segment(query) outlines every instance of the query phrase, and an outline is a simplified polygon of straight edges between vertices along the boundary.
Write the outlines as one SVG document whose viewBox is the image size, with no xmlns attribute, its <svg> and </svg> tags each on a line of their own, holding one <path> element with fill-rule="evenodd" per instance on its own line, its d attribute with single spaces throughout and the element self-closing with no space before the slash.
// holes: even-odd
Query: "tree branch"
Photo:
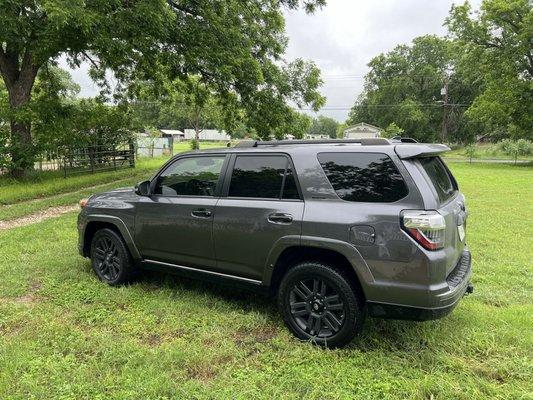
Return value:
<svg viewBox="0 0 533 400">
<path fill-rule="evenodd" d="M 89 56 L 86 51 L 81 51 L 81 54 L 88 59 L 93 66 L 94 67 L 98 69 L 100 68 L 100 65 Z"/>
</svg>

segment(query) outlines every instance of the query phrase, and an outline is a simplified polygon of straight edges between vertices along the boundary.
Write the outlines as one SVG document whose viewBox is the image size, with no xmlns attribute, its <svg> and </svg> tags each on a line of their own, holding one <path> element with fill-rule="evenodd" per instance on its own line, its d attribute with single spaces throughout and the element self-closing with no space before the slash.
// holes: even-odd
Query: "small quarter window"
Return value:
<svg viewBox="0 0 533 400">
<path fill-rule="evenodd" d="M 441 204 L 444 203 L 452 197 L 458 189 L 453 179 L 450 175 L 442 160 L 438 157 L 425 157 L 418 160 L 425 171 L 436 191 Z"/>
<path fill-rule="evenodd" d="M 214 196 L 216 187 L 218 182 L 224 161 L 225 156 L 203 156 L 201 157 L 190 157 L 179 159 L 172 164 L 158 177 L 154 193 L 155 194 L 166 196 Z"/>
<path fill-rule="evenodd" d="M 328 179 L 338 196 L 343 200 L 355 202 L 393 202 L 407 196 L 408 190 L 402 176 L 391 158 L 385 154 L 379 153 L 362 153 L 319 153 L 318 159 Z"/>
<path fill-rule="evenodd" d="M 260 198 L 271 199 L 300 199 L 290 162 L 287 157 L 281 155 L 261 156 L 237 156 L 233 170 L 229 190 L 228 197 L 235 197 Z"/>
</svg>

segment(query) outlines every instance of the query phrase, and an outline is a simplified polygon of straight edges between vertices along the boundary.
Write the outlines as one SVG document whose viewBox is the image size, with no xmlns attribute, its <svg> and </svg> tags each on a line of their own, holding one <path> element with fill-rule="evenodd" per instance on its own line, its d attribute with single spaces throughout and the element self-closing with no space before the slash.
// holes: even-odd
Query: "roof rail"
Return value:
<svg viewBox="0 0 533 400">
<path fill-rule="evenodd" d="M 390 141 L 384 138 L 362 138 L 360 139 L 339 139 L 317 140 L 283 140 L 261 141 L 251 141 L 253 140 L 243 141 L 239 142 L 235 147 L 252 147 L 267 146 L 290 145 L 313 144 L 359 144 L 364 146 L 369 145 L 387 145 L 391 144 Z"/>
</svg>

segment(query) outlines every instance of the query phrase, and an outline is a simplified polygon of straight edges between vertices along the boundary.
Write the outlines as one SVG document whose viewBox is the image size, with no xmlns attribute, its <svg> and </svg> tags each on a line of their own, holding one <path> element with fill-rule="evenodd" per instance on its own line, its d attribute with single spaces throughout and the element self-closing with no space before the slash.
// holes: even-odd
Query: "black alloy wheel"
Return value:
<svg viewBox="0 0 533 400">
<path fill-rule="evenodd" d="M 97 239 L 95 243 L 95 250 L 94 255 L 96 268 L 98 269 L 99 275 L 108 281 L 114 281 L 119 275 L 121 264 L 121 260 L 120 260 L 117 247 L 110 238 L 106 236 L 102 236 Z"/>
<path fill-rule="evenodd" d="M 298 339 L 312 342 L 320 346 L 333 348 L 345 346 L 361 331 L 365 317 L 364 299 L 356 284 L 340 269 L 318 262 L 304 262 L 289 269 L 280 283 L 278 294 L 278 305 L 283 316 L 285 324 Z"/>
<path fill-rule="evenodd" d="M 120 234 L 111 229 L 106 228 L 97 231 L 91 241 L 91 257 L 93 269 L 100 279 L 113 286 L 125 283 L 132 277 L 134 271 L 132 258 Z"/>
<path fill-rule="evenodd" d="M 310 335 L 315 337 L 327 339 L 338 333 L 341 329 L 345 321 L 346 314 L 344 304 L 336 290 L 322 278 L 316 277 L 311 279 L 304 279 L 294 284 L 290 292 L 289 297 L 292 318 L 299 327 Z"/>
</svg>

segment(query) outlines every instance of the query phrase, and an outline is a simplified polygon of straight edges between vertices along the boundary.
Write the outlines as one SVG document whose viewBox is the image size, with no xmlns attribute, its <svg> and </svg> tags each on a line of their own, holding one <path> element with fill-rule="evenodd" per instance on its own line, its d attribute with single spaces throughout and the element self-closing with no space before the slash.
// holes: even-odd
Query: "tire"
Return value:
<svg viewBox="0 0 533 400">
<path fill-rule="evenodd" d="M 361 332 L 365 317 L 364 303 L 361 299 L 361 294 L 348 278 L 334 268 L 318 262 L 305 262 L 295 266 L 288 271 L 281 282 L 278 294 L 278 304 L 285 323 L 291 332 L 299 339 L 303 341 L 310 341 L 319 346 L 333 348 L 342 347 L 349 343 L 357 334 Z"/>
<path fill-rule="evenodd" d="M 99 279 L 107 283 L 112 286 L 117 286 L 128 282 L 133 276 L 134 270 L 134 266 L 132 258 L 121 236 L 112 229 L 105 228 L 97 231 L 94 235 L 91 242 L 90 255 L 92 267 Z"/>
</svg>

